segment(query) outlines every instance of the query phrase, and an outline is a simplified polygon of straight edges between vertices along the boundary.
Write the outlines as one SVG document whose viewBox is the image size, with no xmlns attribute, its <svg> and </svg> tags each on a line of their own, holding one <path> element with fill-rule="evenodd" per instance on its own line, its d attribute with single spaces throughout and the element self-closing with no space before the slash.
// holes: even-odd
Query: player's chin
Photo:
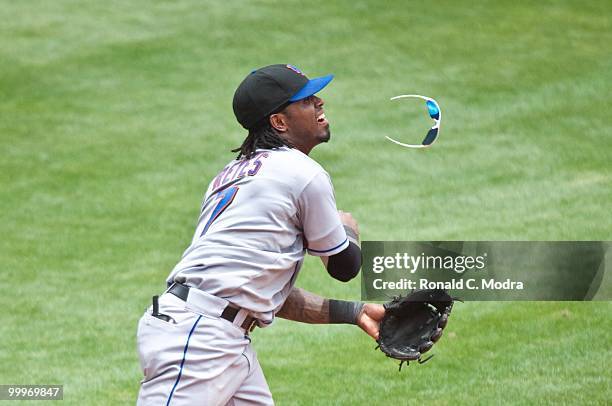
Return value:
<svg viewBox="0 0 612 406">
<path fill-rule="evenodd" d="M 320 142 L 324 143 L 329 141 L 331 137 L 331 133 L 329 128 L 329 124 L 328 126 L 326 126 L 325 130 L 321 132 L 318 138 Z"/>
</svg>

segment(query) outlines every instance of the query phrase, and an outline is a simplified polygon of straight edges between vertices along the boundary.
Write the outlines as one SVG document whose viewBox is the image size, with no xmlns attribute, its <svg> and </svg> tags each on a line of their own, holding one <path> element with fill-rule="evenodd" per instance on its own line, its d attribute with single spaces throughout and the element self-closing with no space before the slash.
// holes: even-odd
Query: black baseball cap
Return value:
<svg viewBox="0 0 612 406">
<path fill-rule="evenodd" d="M 287 64 L 274 64 L 254 70 L 244 79 L 235 92 L 233 99 L 233 108 L 237 121 L 246 129 L 253 129 L 263 124 L 269 115 L 283 108 L 290 103 L 304 99 L 320 91 L 333 79 L 333 74 L 309 80 L 297 67 Z"/>
</svg>

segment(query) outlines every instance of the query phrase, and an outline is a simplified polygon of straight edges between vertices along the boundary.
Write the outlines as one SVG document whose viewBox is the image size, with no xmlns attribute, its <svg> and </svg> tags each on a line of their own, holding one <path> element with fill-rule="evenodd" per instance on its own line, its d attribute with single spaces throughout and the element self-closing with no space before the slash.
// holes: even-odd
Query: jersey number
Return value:
<svg viewBox="0 0 612 406">
<path fill-rule="evenodd" d="M 231 204 L 233 200 L 236 195 L 239 188 L 236 186 L 232 186 L 234 187 L 229 187 L 221 191 L 216 194 L 216 198 L 220 199 L 214 209 L 203 230 L 200 236 L 201 237 L 206 233 L 211 225 L 227 207 Z"/>
</svg>

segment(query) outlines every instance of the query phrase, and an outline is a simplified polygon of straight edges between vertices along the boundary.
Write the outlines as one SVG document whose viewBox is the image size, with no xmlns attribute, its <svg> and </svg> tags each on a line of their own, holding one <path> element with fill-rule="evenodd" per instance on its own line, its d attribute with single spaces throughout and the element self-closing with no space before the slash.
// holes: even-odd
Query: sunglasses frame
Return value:
<svg viewBox="0 0 612 406">
<path fill-rule="evenodd" d="M 401 146 L 409 148 L 415 148 L 417 149 L 430 147 L 437 139 L 439 137 L 441 120 L 441 110 L 438 103 L 432 98 L 425 96 L 413 94 L 406 95 L 399 95 L 391 98 L 390 101 L 406 98 L 419 98 L 423 100 L 427 103 L 430 102 L 434 104 L 437 109 L 438 113 L 438 117 L 434 118 L 430 113 L 429 116 L 434 120 L 434 124 L 428 132 L 422 143 L 417 145 L 412 144 L 408 144 L 400 142 L 388 136 L 384 137 L 392 142 Z M 432 131 L 435 131 L 433 138 L 427 145 L 425 143 L 431 135 Z M 429 113 L 429 106 L 427 106 Z"/>
</svg>

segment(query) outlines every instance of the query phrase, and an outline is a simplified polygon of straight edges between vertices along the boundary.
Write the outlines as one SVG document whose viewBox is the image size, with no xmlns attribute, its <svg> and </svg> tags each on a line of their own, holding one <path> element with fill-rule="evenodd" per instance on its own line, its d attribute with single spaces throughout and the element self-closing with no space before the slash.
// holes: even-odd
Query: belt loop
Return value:
<svg viewBox="0 0 612 406">
<path fill-rule="evenodd" d="M 242 326 L 243 322 L 248 318 L 249 314 L 245 309 L 239 308 L 239 310 L 236 315 L 233 321 L 233 323 L 237 326 Z"/>
</svg>

